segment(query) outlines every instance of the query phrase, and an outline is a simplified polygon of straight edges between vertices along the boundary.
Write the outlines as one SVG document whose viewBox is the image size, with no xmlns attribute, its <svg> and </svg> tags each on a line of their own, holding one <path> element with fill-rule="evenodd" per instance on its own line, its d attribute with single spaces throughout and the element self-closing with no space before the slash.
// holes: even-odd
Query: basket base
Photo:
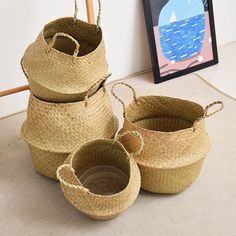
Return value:
<svg viewBox="0 0 236 236">
<path fill-rule="evenodd" d="M 198 176 L 200 172 L 205 159 L 206 158 L 202 158 L 202 159 L 192 164 L 185 166 L 173 169 L 162 169 L 146 167 L 142 165 L 139 165 L 140 170 L 141 174 L 141 188 L 149 192 L 155 193 L 170 194 L 174 194 L 182 192 L 192 185 Z"/>
<path fill-rule="evenodd" d="M 84 187 L 85 187 L 91 191 L 92 193 L 105 196 L 110 195 L 112 195 L 120 192 L 125 189 L 128 184 L 129 180 L 129 178 L 124 172 L 117 168 L 111 166 L 105 165 L 101 166 L 97 166 L 88 170 L 79 177 L 80 181 Z"/>
<path fill-rule="evenodd" d="M 33 165 L 36 171 L 42 175 L 51 179 L 59 181 L 57 180 L 56 174 L 57 168 L 64 163 L 65 159 L 68 157 L 69 153 L 53 153 L 42 150 L 35 147 L 31 145 L 29 145 L 29 148 Z"/>
<path fill-rule="evenodd" d="M 111 220 L 117 218 L 120 214 L 121 216 L 122 211 L 121 213 L 113 214 L 115 215 L 103 216 L 97 216 L 88 214 L 83 212 L 86 216 L 95 220 L 104 221 L 106 221 Z"/>
</svg>

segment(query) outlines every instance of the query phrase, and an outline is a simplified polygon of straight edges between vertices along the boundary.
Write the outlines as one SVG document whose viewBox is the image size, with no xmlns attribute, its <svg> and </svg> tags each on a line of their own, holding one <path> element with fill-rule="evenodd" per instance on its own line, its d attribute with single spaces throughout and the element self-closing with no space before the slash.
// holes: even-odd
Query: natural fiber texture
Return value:
<svg viewBox="0 0 236 236">
<path fill-rule="evenodd" d="M 65 164 L 58 168 L 57 175 L 61 183 L 62 190 L 67 200 L 79 210 L 85 214 L 95 219 L 104 220 L 112 219 L 120 214 L 132 205 L 138 195 L 140 188 L 140 173 L 137 165 L 132 157 L 136 154 L 129 154 L 118 140 L 100 139 L 84 144 L 72 153 L 65 162 Z M 88 185 L 84 186 L 86 179 L 90 179 L 90 183 Z M 88 190 L 87 186 L 91 186 L 92 188 Z M 98 171 L 94 169 L 99 169 L 100 175 Z M 135 132 L 131 132 L 132 136 Z M 87 175 L 86 178 L 83 176 Z"/>
<path fill-rule="evenodd" d="M 216 102 L 208 106 L 205 110 L 198 104 L 188 101 L 169 97 L 151 96 L 137 97 L 134 89 L 132 88 L 134 100 L 126 107 L 124 103 L 115 93 L 114 88 L 118 85 L 122 84 L 130 88 L 130 86 L 123 83 L 117 83 L 113 85 L 112 92 L 115 97 L 121 102 L 124 108 L 124 124 L 121 133 L 127 131 L 134 130 L 139 132 L 142 136 L 144 140 L 144 147 L 140 155 L 135 158 L 140 168 L 142 179 L 142 188 L 149 191 L 160 193 L 176 193 L 184 190 L 193 182 L 200 171 L 201 164 L 209 151 L 210 147 L 210 140 L 205 128 L 204 119 L 223 109 L 223 102 Z M 137 145 L 136 141 L 127 136 L 121 140 L 128 150 L 135 148 Z M 208 115 L 208 109 L 217 104 L 221 104 L 220 109 Z"/>
<path fill-rule="evenodd" d="M 26 51 L 22 60 L 22 67 L 29 81 L 30 88 L 36 96 L 43 100 L 53 102 L 74 102 L 83 99 L 85 92 L 94 84 L 108 73 L 108 67 L 105 55 L 105 50 L 102 31 L 100 27 L 95 25 L 89 24 L 80 20 L 74 21 L 73 17 L 69 18 L 62 18 L 54 21 L 46 25 L 34 43 L 30 45 Z M 90 90 L 90 95 L 94 93 L 100 85 L 97 83 L 97 87 L 93 87 L 93 90 Z"/>
<path fill-rule="evenodd" d="M 71 153 L 54 153 L 47 151 L 42 150 L 31 145 L 28 145 L 33 165 L 37 172 L 44 176 L 52 179 L 57 180 L 56 173 L 57 168 L 63 164 L 65 160 L 69 155 Z"/>
<path fill-rule="evenodd" d="M 171 169 L 166 168 L 162 168 L 150 167 L 144 164 L 139 164 L 139 168 L 141 173 L 142 178 L 141 181 L 142 189 L 155 193 L 178 193 L 182 192 L 194 182 L 198 176 L 200 172 L 205 159 L 206 158 L 201 159 L 188 165 Z"/>
<path fill-rule="evenodd" d="M 72 103 L 50 103 L 42 101 L 37 98 L 32 94 L 30 96 L 28 108 L 27 119 L 22 127 L 22 135 L 25 140 L 30 146 L 33 161 L 37 170 L 42 174 L 51 178 L 55 178 L 55 171 L 65 158 L 78 146 L 86 142 L 99 138 L 113 138 L 118 128 L 118 122 L 116 118 L 113 114 L 109 97 L 104 87 L 102 87 L 92 96 L 87 98 L 83 101 Z"/>
<path fill-rule="evenodd" d="M 100 88 L 93 96 L 89 97 L 86 106 L 86 101 L 82 101 L 74 103 L 50 103 L 39 100 L 32 93 L 30 96 L 27 115 L 27 119 L 22 128 L 22 135 L 27 142 L 34 146 L 47 151 L 67 153 L 73 151 L 76 146 L 97 138 L 108 137 L 112 137 L 116 131 L 118 126 L 117 121 L 113 114 L 110 100 L 105 88 Z"/>
</svg>

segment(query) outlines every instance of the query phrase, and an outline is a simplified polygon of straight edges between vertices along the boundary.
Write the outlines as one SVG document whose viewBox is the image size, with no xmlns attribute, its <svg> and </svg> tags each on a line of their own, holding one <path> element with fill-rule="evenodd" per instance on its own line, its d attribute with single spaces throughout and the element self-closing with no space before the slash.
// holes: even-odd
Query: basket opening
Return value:
<svg viewBox="0 0 236 236">
<path fill-rule="evenodd" d="M 129 182 L 130 170 L 130 166 L 129 162 L 127 158 L 127 154 L 121 148 L 118 144 L 110 143 L 104 143 L 104 141 L 98 141 L 97 139 L 96 143 L 92 143 L 85 146 L 80 151 L 73 161 L 73 167 L 75 170 L 76 175 L 79 179 L 82 185 L 90 190 L 92 193 L 106 196 L 107 195 L 112 195 L 120 192 L 124 190 L 127 186 Z"/>
<path fill-rule="evenodd" d="M 75 23 L 73 18 L 61 18 L 46 25 L 43 31 L 45 41 L 49 44 L 56 33 L 60 32 L 68 34 L 77 40 L 80 45 L 80 48 L 78 56 L 83 56 L 92 52 L 98 47 L 101 42 L 102 38 L 102 30 L 97 31 L 96 26 L 82 21 L 78 19 Z M 75 49 L 75 45 L 70 39 L 63 37 L 58 37 L 55 44 L 53 48 L 57 49 L 57 50 L 70 55 L 73 55 Z"/>
<path fill-rule="evenodd" d="M 126 116 L 127 120 L 135 125 L 149 130 L 165 132 L 173 132 L 193 127 L 194 122 L 203 115 L 204 112 L 202 107 L 195 103 L 188 101 L 167 97 L 150 96 L 144 97 L 139 97 L 137 103 L 133 102 L 127 107 Z"/>
</svg>

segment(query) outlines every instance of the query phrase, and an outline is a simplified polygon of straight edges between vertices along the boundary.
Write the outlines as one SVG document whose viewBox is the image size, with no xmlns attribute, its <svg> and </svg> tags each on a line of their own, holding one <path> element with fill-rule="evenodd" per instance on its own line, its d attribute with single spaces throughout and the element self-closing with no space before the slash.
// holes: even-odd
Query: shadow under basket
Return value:
<svg viewBox="0 0 236 236">
<path fill-rule="evenodd" d="M 124 109 L 124 124 L 120 133 L 130 131 L 136 131 L 140 133 L 144 140 L 144 146 L 142 152 L 134 158 L 138 164 L 141 174 L 141 187 L 145 190 L 156 193 L 178 193 L 183 191 L 191 185 L 196 179 L 200 172 L 204 161 L 210 149 L 211 143 L 207 132 L 206 132 L 204 119 L 223 109 L 223 102 L 215 102 L 209 105 L 205 108 L 193 102 L 170 97 L 158 96 L 149 96 L 137 97 L 136 92 L 130 85 L 120 82 L 113 85 L 112 92 L 113 96 L 119 100 L 122 104 Z M 116 94 L 114 90 L 117 85 L 124 85 L 130 88 L 133 93 L 133 101 L 127 106 Z M 138 144 L 130 135 L 126 135 L 121 141 L 128 151 L 134 149 Z M 216 104 L 220 105 L 219 109 L 209 114 L 209 109 Z"/>
<path fill-rule="evenodd" d="M 57 176 L 60 181 L 62 190 L 65 196 L 70 203 L 83 213 L 92 218 L 100 220 L 108 220 L 116 217 L 132 205 L 138 195 L 140 188 L 140 173 L 136 163 L 129 153 L 125 149 L 116 137 L 116 140 L 104 139 L 96 140 L 85 144 L 81 146 L 70 155 L 62 166 L 58 168 Z"/>
</svg>

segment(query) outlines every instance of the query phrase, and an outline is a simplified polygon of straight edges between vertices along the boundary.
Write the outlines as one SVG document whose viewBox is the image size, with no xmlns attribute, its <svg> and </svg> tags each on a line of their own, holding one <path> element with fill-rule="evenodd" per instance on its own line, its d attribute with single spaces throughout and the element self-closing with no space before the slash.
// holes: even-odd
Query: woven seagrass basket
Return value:
<svg viewBox="0 0 236 236">
<path fill-rule="evenodd" d="M 28 108 L 27 118 L 22 127 L 22 136 L 29 145 L 30 150 L 34 166 L 39 173 L 50 178 L 56 179 L 56 170 L 58 166 L 62 165 L 66 158 L 78 145 L 99 138 L 113 138 L 118 129 L 118 122 L 112 111 L 110 100 L 105 88 L 101 87 L 95 94 L 87 98 L 83 101 L 72 103 L 49 103 L 38 99 L 32 93 L 30 96 Z"/>
<path fill-rule="evenodd" d="M 61 18 L 50 23 L 45 26 L 34 43 L 29 46 L 26 51 L 21 62 L 23 71 L 28 79 L 30 88 L 34 95 L 45 101 L 54 102 L 75 102 L 83 99 L 87 90 L 108 73 L 108 67 L 105 55 L 105 48 L 103 38 L 102 30 L 99 25 L 100 23 L 101 7 L 100 0 L 99 1 L 99 13 L 97 21 L 97 25 L 90 24 L 77 19 L 77 14 L 75 14 L 75 17 Z M 98 89 L 99 85 L 90 91 L 91 95 Z M 76 13 L 77 11 L 77 3 L 76 6 Z"/>
<path fill-rule="evenodd" d="M 204 119 L 223 109 L 223 102 L 214 102 L 205 108 L 195 103 L 188 101 L 175 98 L 158 96 L 149 96 L 137 97 L 135 90 L 131 86 L 124 83 L 117 83 L 113 85 L 112 92 L 114 96 L 122 103 L 124 110 L 124 124 L 121 133 L 132 130 L 140 133 L 144 140 L 144 147 L 140 155 L 135 158 L 140 169 L 142 181 L 141 181 L 142 189 L 156 193 L 178 193 L 183 191 L 193 183 L 199 174 L 203 163 L 209 151 L 211 145 L 210 140 L 205 128 Z M 133 101 L 126 107 L 124 102 L 117 96 L 114 90 L 117 85 L 124 85 L 129 87 L 133 93 Z M 128 150 L 134 148 L 137 144 L 131 137 L 127 136 L 121 141 Z M 210 108 L 218 103 L 221 107 L 214 112 L 208 114 Z"/>
<path fill-rule="evenodd" d="M 83 213 L 92 218 L 100 220 L 108 220 L 116 217 L 133 204 L 139 193 L 140 189 L 140 173 L 136 163 L 132 157 L 140 153 L 143 146 L 143 141 L 141 136 L 139 133 L 130 131 L 130 135 L 135 136 L 139 142 L 139 152 L 129 154 L 118 140 L 117 136 L 114 140 L 108 139 L 99 139 L 86 143 L 81 146 L 70 155 L 62 166 L 57 169 L 57 176 L 60 181 L 62 190 L 65 196 L 70 203 Z M 127 136 L 127 133 L 122 134 Z"/>
</svg>

